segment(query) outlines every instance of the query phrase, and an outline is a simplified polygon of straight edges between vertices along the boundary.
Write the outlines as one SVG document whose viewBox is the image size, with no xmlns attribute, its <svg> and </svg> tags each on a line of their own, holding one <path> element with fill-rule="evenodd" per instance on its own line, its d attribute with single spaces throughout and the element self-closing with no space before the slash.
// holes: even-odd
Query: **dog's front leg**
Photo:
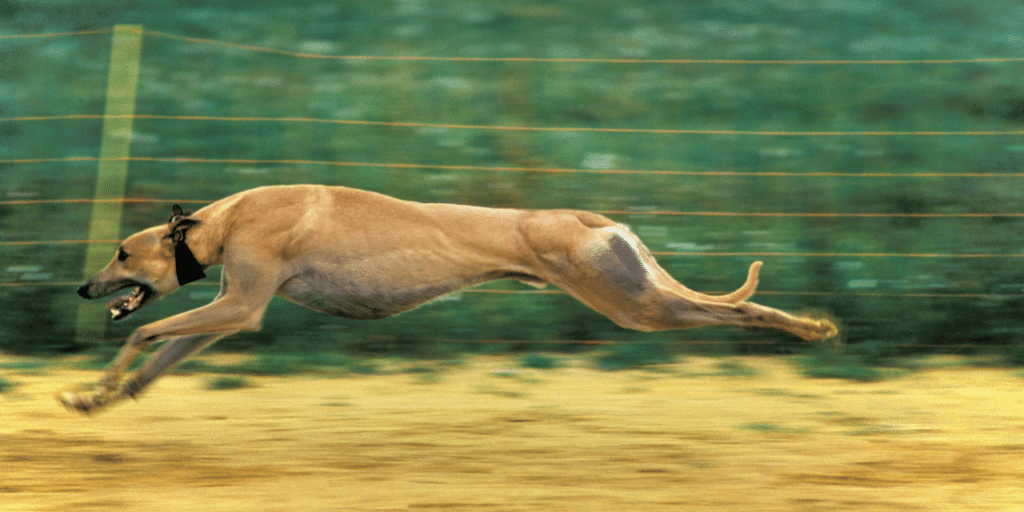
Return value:
<svg viewBox="0 0 1024 512">
<path fill-rule="evenodd" d="M 59 394 L 58 399 L 66 408 L 88 414 L 129 397 L 134 399 L 151 382 L 178 362 L 212 344 L 217 340 L 234 332 L 226 332 L 180 337 L 166 342 L 165 346 L 148 361 L 146 365 L 122 384 L 121 380 L 122 370 L 109 371 L 100 382 L 100 389 L 94 394 L 67 393 Z"/>
<path fill-rule="evenodd" d="M 144 328 L 137 329 L 121 349 L 113 362 L 108 366 L 104 375 L 100 380 L 96 392 L 89 394 L 66 392 L 59 394 L 57 398 L 66 408 L 88 414 L 125 397 L 120 393 L 121 383 L 124 373 L 129 366 L 138 356 L 144 350 L 151 344 L 154 338 L 146 337 L 143 332 Z"/>
<path fill-rule="evenodd" d="M 113 361 L 107 368 L 104 376 L 100 379 L 98 395 L 108 395 L 115 394 L 120 388 L 123 377 L 128 368 L 142 352 L 146 350 L 156 341 L 162 337 L 158 328 L 154 328 L 162 322 L 156 322 L 137 329 L 121 349 Z M 172 320 L 177 317 L 172 317 L 166 320 Z"/>
<path fill-rule="evenodd" d="M 273 251 L 262 253 L 254 249 L 240 252 L 233 258 L 225 262 L 221 282 L 221 293 L 213 302 L 205 306 L 145 325 L 136 330 L 110 366 L 100 382 L 100 389 L 92 394 L 63 393 L 57 399 L 69 409 L 85 413 L 92 413 L 114 402 L 135 394 L 175 363 L 224 336 L 242 330 L 259 330 L 267 305 L 287 276 L 283 276 Z M 153 342 L 176 337 L 127 383 L 122 384 L 123 376 L 130 364 Z"/>
<path fill-rule="evenodd" d="M 113 361 L 107 367 L 104 375 L 99 382 L 100 392 L 112 393 L 117 390 L 127 369 L 136 358 L 154 342 L 155 338 L 146 336 L 141 328 L 135 331 L 126 343 L 122 347 Z"/>
<path fill-rule="evenodd" d="M 59 395 L 58 400 L 69 409 L 88 414 L 129 396 L 133 396 L 173 364 L 224 336 L 244 329 L 256 331 L 269 298 L 256 302 L 235 300 L 229 297 L 223 297 L 208 305 L 139 328 L 125 345 L 100 381 L 100 388 L 93 394 L 65 393 Z M 155 341 L 172 337 L 177 339 L 173 340 L 127 383 L 122 384 L 124 373 L 139 354 Z"/>
<path fill-rule="evenodd" d="M 85 413 L 89 413 L 127 397 L 134 398 L 150 383 L 177 363 L 211 345 L 216 341 L 237 331 L 224 332 L 178 337 L 165 343 L 161 349 L 147 361 L 146 365 L 122 383 L 122 376 L 126 367 L 142 349 L 135 345 L 126 345 L 121 354 L 100 382 L 100 388 L 96 394 L 88 395 L 65 393 L 60 396 L 61 402 L 67 407 Z M 128 356 L 128 348 L 135 348 L 133 355 Z"/>
<path fill-rule="evenodd" d="M 147 361 L 146 365 L 127 379 L 117 393 L 121 396 L 127 396 L 135 399 L 140 392 L 158 377 L 181 361 L 197 353 L 222 338 L 234 334 L 234 331 L 181 337 L 165 343 L 163 347 Z"/>
</svg>

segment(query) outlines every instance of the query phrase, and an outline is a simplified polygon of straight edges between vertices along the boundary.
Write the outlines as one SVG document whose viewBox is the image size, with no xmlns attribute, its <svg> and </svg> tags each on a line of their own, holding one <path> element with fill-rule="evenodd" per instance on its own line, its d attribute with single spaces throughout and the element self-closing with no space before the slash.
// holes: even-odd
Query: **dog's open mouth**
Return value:
<svg viewBox="0 0 1024 512">
<path fill-rule="evenodd" d="M 135 312 L 148 302 L 154 294 L 152 289 L 145 285 L 138 285 L 132 293 L 115 298 L 107 302 L 106 306 L 112 315 L 113 320 L 117 321 L 126 318 Z"/>
</svg>

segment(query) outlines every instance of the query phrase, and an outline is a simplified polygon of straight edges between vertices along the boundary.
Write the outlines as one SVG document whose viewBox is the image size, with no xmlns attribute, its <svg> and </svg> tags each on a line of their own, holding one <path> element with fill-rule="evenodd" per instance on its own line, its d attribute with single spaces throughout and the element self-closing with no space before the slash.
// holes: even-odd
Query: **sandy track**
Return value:
<svg viewBox="0 0 1024 512">
<path fill-rule="evenodd" d="M 92 419 L 63 411 L 51 397 L 56 390 L 98 378 L 98 372 L 52 370 L 41 375 L 5 374 L 21 385 L 0 399 L 0 511 L 174 510 L 235 511 L 404 510 L 538 511 L 715 510 L 758 511 L 915 510 L 1024 510 L 1024 407 L 1020 404 L 1024 380 L 1013 371 L 966 368 L 933 369 L 888 382 L 866 384 L 800 378 L 785 361 L 767 358 L 734 360 L 758 371 L 756 376 L 737 377 L 721 372 L 720 360 L 695 358 L 657 371 L 604 372 L 578 367 L 549 370 L 508 370 L 515 360 L 480 358 L 431 378 L 416 373 L 327 379 L 310 376 L 252 379 L 258 387 L 227 391 L 204 390 L 208 375 L 173 376 L 160 381 L 141 401 L 122 404 Z"/>
</svg>

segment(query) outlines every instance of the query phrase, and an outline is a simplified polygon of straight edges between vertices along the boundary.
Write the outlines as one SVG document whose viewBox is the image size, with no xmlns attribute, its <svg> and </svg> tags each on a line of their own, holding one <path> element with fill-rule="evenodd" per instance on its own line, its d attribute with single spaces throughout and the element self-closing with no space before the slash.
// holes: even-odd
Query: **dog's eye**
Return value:
<svg viewBox="0 0 1024 512">
<path fill-rule="evenodd" d="M 119 248 L 118 250 L 117 257 L 118 261 L 124 261 L 130 256 L 122 249 L 124 248 Z"/>
</svg>

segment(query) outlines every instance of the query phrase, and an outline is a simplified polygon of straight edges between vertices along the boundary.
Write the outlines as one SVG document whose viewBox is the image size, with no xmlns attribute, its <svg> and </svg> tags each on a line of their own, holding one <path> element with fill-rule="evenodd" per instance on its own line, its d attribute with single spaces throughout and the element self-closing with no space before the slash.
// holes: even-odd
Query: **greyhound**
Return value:
<svg viewBox="0 0 1024 512">
<path fill-rule="evenodd" d="M 490 280 L 513 278 L 537 287 L 553 284 L 622 327 L 644 331 L 723 325 L 779 329 L 813 342 L 837 336 L 838 330 L 831 320 L 796 316 L 747 301 L 756 289 L 761 262 L 750 265 L 745 285 L 725 295 L 709 295 L 689 290 L 664 271 L 641 241 L 623 225 L 588 211 L 505 209 L 405 201 L 372 192 L 343 187 L 294 185 L 261 187 L 237 193 L 189 214 L 175 204 L 169 222 L 137 232 L 123 241 L 111 262 L 77 291 L 85 299 L 95 299 L 127 288 L 133 291 L 106 303 L 114 320 L 122 320 L 187 283 L 204 277 L 205 268 L 222 264 L 221 291 L 210 304 L 142 326 L 133 333 L 109 367 L 94 394 L 62 393 L 57 398 L 67 408 L 87 414 L 139 393 L 169 368 L 219 339 L 243 330 L 259 330 L 267 305 L 275 294 L 316 311 L 350 319 L 378 319 L 401 313 L 447 293 Z M 170 340 L 128 379 L 122 378 L 130 363 L 155 341 Z"/>
</svg>

